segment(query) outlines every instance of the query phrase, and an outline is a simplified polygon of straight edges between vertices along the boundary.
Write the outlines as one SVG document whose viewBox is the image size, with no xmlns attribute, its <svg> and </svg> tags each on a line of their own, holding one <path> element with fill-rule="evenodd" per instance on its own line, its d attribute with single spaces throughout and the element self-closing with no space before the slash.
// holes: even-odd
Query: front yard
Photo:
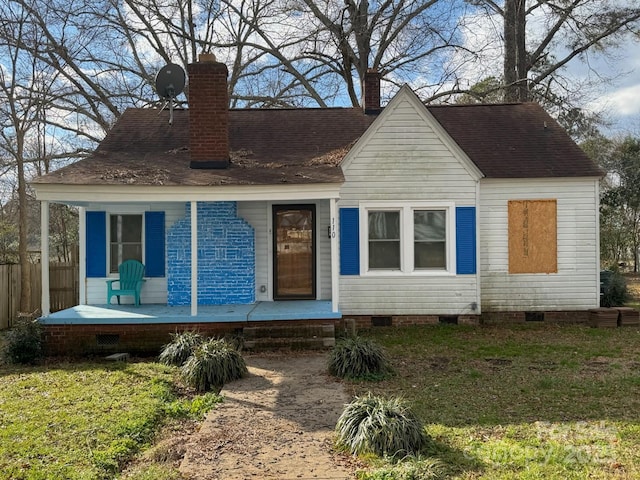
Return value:
<svg viewBox="0 0 640 480">
<path fill-rule="evenodd" d="M 481 327 L 442 326 L 402 329 L 375 329 L 366 334 L 387 348 L 397 375 L 380 383 L 351 383 L 352 392 L 359 395 L 369 391 L 382 395 L 397 395 L 409 400 L 435 440 L 429 451 L 443 463 L 447 479 L 529 479 L 640 478 L 640 421 L 640 328 L 594 329 L 582 326 L 560 326 L 544 324 L 527 324 L 519 326 Z M 395 478 L 381 476 L 368 478 Z"/>
<path fill-rule="evenodd" d="M 410 402 L 434 440 L 427 452 L 441 462 L 444 479 L 640 479 L 640 421 L 640 329 L 633 327 L 610 329 L 594 329 L 583 326 L 560 326 L 533 322 L 528 324 L 496 327 L 469 327 L 446 325 L 416 328 L 378 328 L 362 333 L 386 347 L 396 374 L 381 382 L 344 382 L 351 394 L 362 395 L 369 391 L 386 396 L 402 396 Z M 0 365 L 0 479 L 99 479 L 172 480 L 180 478 L 174 465 L 153 464 L 153 455 L 141 459 L 135 455 L 153 444 L 157 431 L 173 419 L 199 418 L 220 399 L 210 394 L 192 399 L 181 397 L 176 389 L 176 370 L 151 362 L 110 363 L 102 361 L 48 364 L 36 367 Z M 389 480 L 402 478 L 384 461 L 368 458 L 372 471 L 362 474 L 362 479 Z M 123 476 L 118 470 L 136 457 L 136 473 Z"/>
<path fill-rule="evenodd" d="M 14 366 L 0 366 L 0 480 L 84 479 L 88 480 L 114 478 L 119 470 L 139 451 L 148 446 L 160 428 L 171 418 L 186 420 L 191 416 L 202 417 L 202 410 L 209 408 L 218 398 L 198 397 L 198 401 L 177 398 L 174 386 L 175 369 L 150 362 L 130 363 L 83 362 L 79 363 L 55 363 L 36 367 Z M 173 468 L 167 468 L 166 478 L 176 478 Z M 156 471 L 153 477 L 139 477 L 158 480 L 163 473 Z"/>
</svg>

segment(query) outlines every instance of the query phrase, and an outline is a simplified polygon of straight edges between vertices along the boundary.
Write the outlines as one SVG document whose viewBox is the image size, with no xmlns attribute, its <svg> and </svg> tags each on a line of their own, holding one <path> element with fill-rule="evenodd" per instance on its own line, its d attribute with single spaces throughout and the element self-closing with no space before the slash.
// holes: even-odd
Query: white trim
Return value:
<svg viewBox="0 0 640 480">
<path fill-rule="evenodd" d="M 360 243 L 360 276 L 455 276 L 456 254 L 455 234 L 456 216 L 455 203 L 450 201 L 436 202 L 426 202 L 422 201 L 410 202 L 375 201 L 359 203 Z M 414 250 L 413 239 L 413 211 L 418 210 L 430 210 L 446 210 L 446 269 L 422 269 L 416 270 L 413 264 L 413 254 Z M 368 214 L 370 210 L 383 211 L 396 211 L 400 213 L 400 269 L 379 269 L 369 270 L 368 233 Z"/>
<path fill-rule="evenodd" d="M 336 229 L 337 219 L 337 203 L 335 199 L 330 199 L 330 247 L 331 269 L 331 290 L 332 312 L 339 312 L 339 267 L 338 250 Z"/>
<path fill-rule="evenodd" d="M 595 224 L 596 235 L 595 236 L 595 245 L 596 251 L 595 260 L 597 276 L 596 277 L 596 305 L 600 307 L 600 273 L 601 269 L 600 256 L 600 184 L 599 180 L 594 180 L 594 197 L 595 203 L 594 207 L 596 215 Z"/>
<path fill-rule="evenodd" d="M 78 212 L 79 218 L 78 226 L 79 232 L 78 231 L 79 245 L 79 305 L 87 305 L 87 289 L 86 266 L 86 256 L 87 252 L 86 235 L 86 208 L 80 207 Z"/>
<path fill-rule="evenodd" d="M 197 234 L 198 230 L 197 209 L 197 201 L 191 201 L 190 204 L 191 228 L 191 301 L 191 316 L 197 316 L 198 310 L 198 247 Z"/>
<path fill-rule="evenodd" d="M 41 204 L 41 287 L 41 310 L 43 316 L 48 316 L 50 313 L 50 289 L 49 266 L 49 225 L 50 217 L 49 202 L 44 200 Z"/>
<path fill-rule="evenodd" d="M 481 287 L 481 260 L 480 256 L 481 252 L 480 244 L 481 246 L 480 219 L 481 202 L 480 187 L 480 181 L 476 181 L 476 190 L 475 213 L 475 237 L 476 259 L 475 273 L 476 277 L 476 308 L 474 312 L 479 315 L 482 311 L 481 304 L 482 306 Z"/>
<path fill-rule="evenodd" d="M 78 205 L 87 205 L 91 203 L 110 203 L 128 204 L 140 202 L 150 203 L 155 202 L 218 201 L 295 201 L 299 202 L 335 198 L 339 198 L 341 183 L 323 184 L 269 185 L 219 186 L 159 186 L 137 185 L 82 185 L 46 184 L 32 183 L 38 200 L 45 200 Z"/>
</svg>

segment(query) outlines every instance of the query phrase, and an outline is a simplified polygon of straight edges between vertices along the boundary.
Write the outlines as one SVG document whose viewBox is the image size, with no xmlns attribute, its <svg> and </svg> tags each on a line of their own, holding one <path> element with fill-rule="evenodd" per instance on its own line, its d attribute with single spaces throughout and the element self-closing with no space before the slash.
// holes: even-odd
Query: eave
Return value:
<svg viewBox="0 0 640 480">
<path fill-rule="evenodd" d="M 304 201 L 314 199 L 338 199 L 341 183 L 323 183 L 322 184 L 262 185 L 196 186 L 109 185 L 76 185 L 54 184 L 33 184 L 37 200 L 79 206 L 85 206 L 98 203 L 118 203 L 122 204 L 133 203 L 209 201 Z"/>
</svg>

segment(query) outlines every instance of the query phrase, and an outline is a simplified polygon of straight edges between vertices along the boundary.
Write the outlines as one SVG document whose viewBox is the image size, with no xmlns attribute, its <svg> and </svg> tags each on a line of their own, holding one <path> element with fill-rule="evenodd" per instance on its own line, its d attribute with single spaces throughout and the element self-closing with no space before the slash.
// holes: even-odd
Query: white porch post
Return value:
<svg viewBox="0 0 640 480">
<path fill-rule="evenodd" d="M 50 217 L 49 210 L 49 201 L 42 201 L 41 204 L 41 282 L 42 286 L 41 295 L 41 308 L 43 316 L 48 316 L 50 313 L 50 300 L 49 255 L 49 221 Z"/>
<path fill-rule="evenodd" d="M 79 217 L 78 227 L 79 231 L 78 233 L 79 243 L 79 264 L 78 262 L 79 273 L 78 277 L 79 281 L 79 305 L 86 305 L 87 300 L 86 293 L 86 254 L 87 250 L 86 237 L 86 207 L 79 207 L 78 213 Z"/>
<path fill-rule="evenodd" d="M 336 221 L 337 211 L 337 199 L 331 197 L 330 202 L 330 237 L 331 265 L 331 284 L 332 312 L 338 312 L 339 308 L 339 275 L 338 252 L 336 227 L 337 219 Z"/>
<path fill-rule="evenodd" d="M 198 250 L 197 233 L 198 229 L 197 220 L 197 201 L 190 201 L 191 217 L 191 316 L 197 316 L 198 310 Z"/>
</svg>

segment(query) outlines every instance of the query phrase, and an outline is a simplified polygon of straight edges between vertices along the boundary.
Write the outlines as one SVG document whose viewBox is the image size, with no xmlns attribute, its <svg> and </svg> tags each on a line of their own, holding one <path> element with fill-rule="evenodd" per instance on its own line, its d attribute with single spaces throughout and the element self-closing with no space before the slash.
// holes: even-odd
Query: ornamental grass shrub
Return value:
<svg viewBox="0 0 640 480">
<path fill-rule="evenodd" d="M 357 398 L 347 405 L 339 418 L 336 426 L 337 444 L 353 454 L 372 454 L 396 458 L 400 458 L 418 453 L 427 445 L 428 437 L 422 424 L 404 401 L 398 398 L 387 399 L 369 394 Z"/>
<path fill-rule="evenodd" d="M 171 334 L 172 341 L 163 347 L 159 356 L 160 363 L 173 366 L 182 366 L 193 353 L 196 348 L 205 341 L 204 337 L 197 333 L 192 331 L 184 331 L 186 332 Z"/>
<path fill-rule="evenodd" d="M 330 353 L 328 369 L 330 374 L 341 378 L 367 380 L 378 380 L 383 378 L 391 373 L 391 369 L 383 348 L 371 340 L 360 336 L 350 336 L 339 341 Z"/>
<path fill-rule="evenodd" d="M 226 340 L 212 338 L 201 343 L 194 349 L 192 354 L 181 367 L 182 377 L 187 384 L 200 392 L 211 391 L 219 392 L 226 382 L 242 378 L 247 372 L 246 363 L 238 350 Z"/>
</svg>

